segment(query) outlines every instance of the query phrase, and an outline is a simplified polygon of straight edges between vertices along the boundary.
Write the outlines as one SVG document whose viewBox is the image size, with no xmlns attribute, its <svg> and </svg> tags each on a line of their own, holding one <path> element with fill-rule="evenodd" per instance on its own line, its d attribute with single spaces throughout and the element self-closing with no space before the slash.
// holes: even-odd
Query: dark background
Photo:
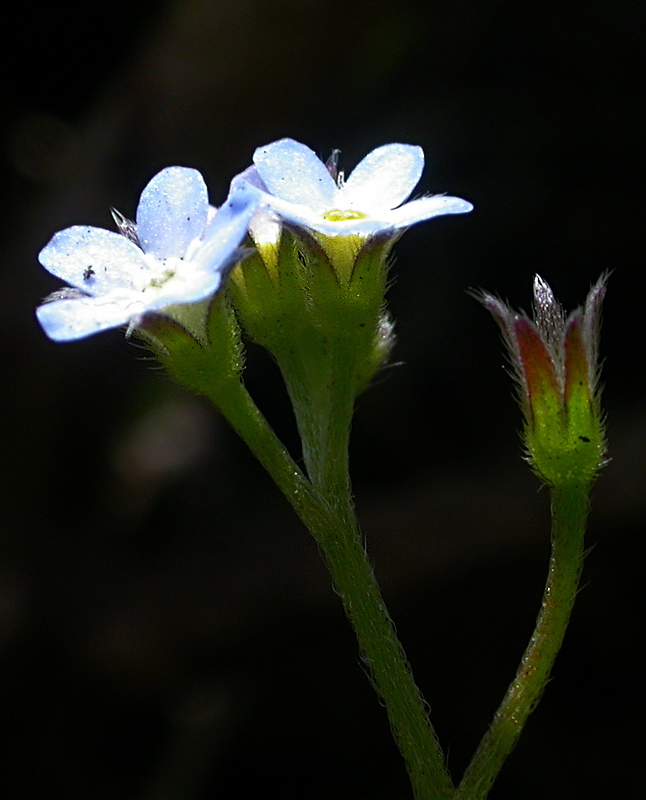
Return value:
<svg viewBox="0 0 646 800">
<path fill-rule="evenodd" d="M 110 205 L 132 217 L 141 188 L 159 169 L 172 164 L 197 167 L 205 175 L 214 204 L 223 201 L 230 178 L 249 164 L 254 147 L 287 135 L 305 142 L 324 157 L 339 146 L 346 172 L 376 145 L 396 141 L 421 144 L 428 157 L 419 191 L 462 195 L 477 206 L 470 216 L 440 218 L 410 230 L 399 245 L 390 300 L 399 335 L 394 361 L 358 403 L 352 453 L 357 504 L 378 576 L 456 777 L 460 775 L 515 669 L 537 613 L 548 553 L 548 499 L 520 458 L 520 422 L 495 325 L 465 290 L 481 286 L 528 308 L 533 274 L 539 271 L 572 309 L 603 270 L 614 270 L 607 297 L 602 345 L 611 462 L 595 489 L 583 590 L 551 684 L 490 796 L 494 800 L 638 798 L 643 767 L 642 639 L 646 448 L 643 336 L 642 82 L 643 2 L 375 1 L 338 5 L 315 0 L 129 2 L 20 5 L 3 22 L 2 174 L 1 355 L 0 721 L 6 737 L 0 760 L 2 798 L 177 800 L 243 799 L 260 794 L 310 799 L 409 798 L 405 774 L 314 546 L 276 490 L 213 409 L 174 386 L 119 330 L 65 346 L 48 342 L 34 320 L 33 307 L 59 284 L 38 265 L 37 253 L 55 231 L 76 223 L 111 227 Z M 251 391 L 280 431 L 291 436 L 290 414 L 271 363 L 251 351 L 247 376 Z"/>
</svg>

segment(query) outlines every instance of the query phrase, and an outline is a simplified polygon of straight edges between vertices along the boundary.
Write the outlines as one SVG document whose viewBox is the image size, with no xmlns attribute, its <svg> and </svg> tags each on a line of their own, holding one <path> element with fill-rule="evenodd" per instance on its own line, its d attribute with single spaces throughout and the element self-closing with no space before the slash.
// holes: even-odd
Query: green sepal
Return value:
<svg viewBox="0 0 646 800">
<path fill-rule="evenodd" d="M 329 373 L 331 354 L 346 359 L 351 366 L 353 396 L 363 390 L 388 357 L 393 343 L 393 327 L 384 309 L 384 298 L 387 287 L 388 257 L 395 238 L 392 234 L 343 244 L 303 231 L 283 228 L 278 246 L 271 249 L 271 258 L 264 258 L 262 248 L 235 268 L 228 285 L 228 291 L 242 326 L 249 337 L 269 351 L 282 369 L 289 384 L 293 381 L 284 372 L 298 361 L 315 383 L 321 383 L 316 377 L 317 372 Z M 343 265 L 331 256 L 343 256 Z"/>
<path fill-rule="evenodd" d="M 136 332 L 148 345 L 161 363 L 176 380 L 198 394 L 205 395 L 217 403 L 217 397 L 233 384 L 239 386 L 244 366 L 244 349 L 237 319 L 225 294 L 221 292 L 209 302 L 202 333 L 198 336 L 178 321 L 179 314 L 172 316 L 147 314 Z"/>
<path fill-rule="evenodd" d="M 597 365 L 589 364 L 581 311 L 576 311 L 567 319 L 563 340 L 563 362 L 564 386 L 560 388 L 545 380 L 543 390 L 533 393 L 530 402 L 530 420 L 526 427 L 526 442 L 532 465 L 542 478 L 551 486 L 562 486 L 575 483 L 585 485 L 594 480 L 603 464 L 606 446 L 605 433 L 594 372 Z"/>
<path fill-rule="evenodd" d="M 299 329 L 309 321 L 309 303 L 304 274 L 305 266 L 300 262 L 299 253 L 292 238 L 284 230 L 276 246 L 271 248 L 268 259 L 265 248 L 260 248 L 244 261 L 238 264 L 232 272 L 227 285 L 227 291 L 239 320 L 245 332 L 251 339 L 271 352 L 282 339 L 292 336 L 294 329 Z"/>
</svg>

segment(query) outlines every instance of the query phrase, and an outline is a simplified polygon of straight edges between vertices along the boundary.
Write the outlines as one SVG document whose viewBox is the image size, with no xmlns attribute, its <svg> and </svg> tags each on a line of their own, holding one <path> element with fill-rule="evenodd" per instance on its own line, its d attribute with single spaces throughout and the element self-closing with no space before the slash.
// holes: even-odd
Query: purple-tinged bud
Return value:
<svg viewBox="0 0 646 800">
<path fill-rule="evenodd" d="M 601 306 L 605 293 L 607 276 L 603 276 L 590 290 L 585 305 L 566 316 L 548 284 L 537 275 L 534 282 L 534 310 L 532 319 L 487 293 L 482 294 L 480 299 L 501 327 L 519 385 L 519 394 L 525 417 L 525 438 L 529 459 L 535 469 L 548 484 L 587 483 L 593 480 L 604 461 L 605 440 L 598 393 L 598 343 Z"/>
</svg>

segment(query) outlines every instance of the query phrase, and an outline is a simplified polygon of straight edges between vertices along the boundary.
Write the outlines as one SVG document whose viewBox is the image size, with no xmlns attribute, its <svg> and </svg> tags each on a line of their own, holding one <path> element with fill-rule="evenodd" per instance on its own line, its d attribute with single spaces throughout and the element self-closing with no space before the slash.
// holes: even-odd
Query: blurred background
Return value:
<svg viewBox="0 0 646 800">
<path fill-rule="evenodd" d="M 594 492 L 584 587 L 549 688 L 491 794 L 492 800 L 572 800 L 640 796 L 644 738 L 638 650 L 643 628 L 646 500 L 646 415 L 642 341 L 644 274 L 642 179 L 644 121 L 639 70 L 644 50 L 644 5 L 636 0 L 513 3 L 508 0 L 358 0 L 342 6 L 311 0 L 153 0 L 88 4 L 73 0 L 43 7 L 19 3 L 3 21 L 1 338 L 0 719 L 4 732 L 0 792 L 8 800 L 46 796 L 51 800 L 238 800 L 262 794 L 305 800 L 410 797 L 406 776 L 315 547 L 277 491 L 212 407 L 175 386 L 121 330 L 62 346 L 48 341 L 35 322 L 32 308 L 60 284 L 38 265 L 37 254 L 55 231 L 76 223 L 112 228 L 110 206 L 132 218 L 141 189 L 165 165 L 195 166 L 205 175 L 213 204 L 223 202 L 230 178 L 249 165 L 254 148 L 287 135 L 306 143 L 324 158 L 337 147 L 346 173 L 374 146 L 398 141 L 423 145 L 428 163 L 418 191 L 456 194 L 476 204 L 473 215 L 439 218 L 410 230 L 397 247 L 390 303 L 399 334 L 394 361 L 358 402 L 352 457 L 357 505 L 375 568 L 456 777 L 460 776 L 514 671 L 538 610 L 548 555 L 548 499 L 521 459 L 519 419 L 496 325 L 466 291 L 480 286 L 528 309 L 534 272 L 546 277 L 568 309 L 577 305 L 603 270 L 611 270 L 602 342 L 611 461 Z M 273 365 L 252 348 L 246 377 L 252 393 L 286 441 L 295 442 L 291 415 Z"/>
</svg>

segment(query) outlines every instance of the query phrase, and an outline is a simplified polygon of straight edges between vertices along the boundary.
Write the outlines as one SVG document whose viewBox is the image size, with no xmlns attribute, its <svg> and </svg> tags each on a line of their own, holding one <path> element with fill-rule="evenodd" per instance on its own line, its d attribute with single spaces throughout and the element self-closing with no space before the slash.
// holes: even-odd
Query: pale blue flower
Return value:
<svg viewBox="0 0 646 800">
<path fill-rule="evenodd" d="M 218 211 L 209 206 L 207 189 L 201 174 L 192 168 L 169 167 L 157 174 L 142 191 L 136 214 L 136 225 L 115 212 L 119 233 L 87 226 L 75 226 L 58 232 L 39 254 L 40 263 L 52 274 L 66 281 L 72 288 L 58 292 L 36 310 L 38 319 L 49 338 L 58 341 L 79 339 L 101 331 L 126 324 L 136 328 L 147 311 L 164 313 L 164 309 L 175 304 L 190 304 L 207 298 L 218 290 L 228 269 L 239 254 L 239 247 L 257 205 L 257 194 L 243 186 L 235 188 Z"/>
<path fill-rule="evenodd" d="M 283 139 L 255 150 L 254 165 L 234 179 L 233 186 L 244 184 L 253 185 L 260 194 L 262 204 L 286 221 L 328 236 L 349 235 L 369 236 L 384 231 L 401 229 L 438 215 L 469 212 L 473 208 L 470 203 L 459 198 L 440 195 L 423 197 L 405 203 L 420 179 L 424 164 L 424 155 L 421 147 L 401 144 L 389 144 L 375 149 L 362 160 L 346 180 L 341 172 L 337 174 L 335 164 L 324 164 L 309 147 L 291 139 Z"/>
</svg>

